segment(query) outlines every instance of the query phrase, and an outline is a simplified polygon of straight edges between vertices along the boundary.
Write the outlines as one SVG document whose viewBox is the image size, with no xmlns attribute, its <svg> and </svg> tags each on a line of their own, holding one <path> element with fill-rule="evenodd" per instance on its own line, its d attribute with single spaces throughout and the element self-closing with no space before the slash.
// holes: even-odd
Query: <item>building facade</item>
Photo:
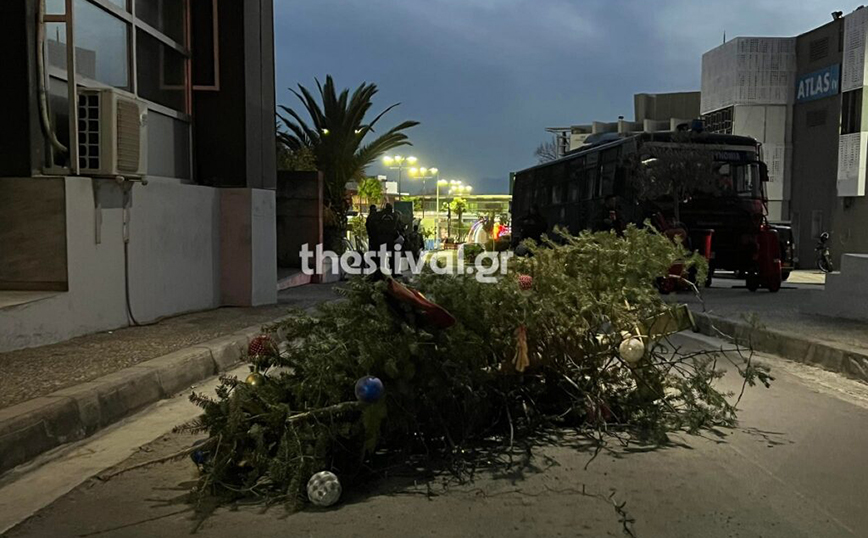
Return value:
<svg viewBox="0 0 868 538">
<path fill-rule="evenodd" d="M 866 171 L 868 167 L 868 119 L 862 104 L 868 66 L 868 9 L 861 7 L 845 16 L 835 13 L 831 22 L 793 38 L 737 38 L 703 55 L 702 91 L 703 115 L 708 130 L 752 136 L 764 144 L 764 159 L 769 166 L 771 181 L 768 187 L 770 220 L 791 221 L 799 267 L 814 267 L 816 241 L 821 233 L 829 231 L 831 252 L 836 263 L 843 253 L 868 253 L 868 203 L 865 198 Z"/>
<path fill-rule="evenodd" d="M 820 234 L 831 229 L 833 216 L 836 212 L 838 203 L 837 182 L 841 108 L 842 97 L 840 91 L 840 67 L 843 57 L 843 43 L 844 19 L 839 19 L 799 36 L 796 41 L 797 65 L 793 111 L 793 138 L 791 217 L 797 256 L 801 267 L 810 267 L 814 260 L 814 246 Z"/>
<path fill-rule="evenodd" d="M 769 201 L 769 220 L 774 221 L 790 220 L 791 161 L 792 151 L 792 107 L 796 68 L 796 38 L 771 38 L 737 37 L 704 54 L 702 58 L 702 86 L 701 111 L 706 130 L 716 133 L 750 136 L 763 144 L 763 158 L 769 168 L 769 182 L 766 188 Z"/>
<path fill-rule="evenodd" d="M 4 52 L 5 77 L 0 92 L 7 113 L 0 137 L 0 351 L 60 341 L 81 334 L 153 321 L 165 316 L 226 305 L 256 305 L 276 302 L 273 0 L 44 0 L 18 0 L 0 3 L 0 43 Z"/>
</svg>

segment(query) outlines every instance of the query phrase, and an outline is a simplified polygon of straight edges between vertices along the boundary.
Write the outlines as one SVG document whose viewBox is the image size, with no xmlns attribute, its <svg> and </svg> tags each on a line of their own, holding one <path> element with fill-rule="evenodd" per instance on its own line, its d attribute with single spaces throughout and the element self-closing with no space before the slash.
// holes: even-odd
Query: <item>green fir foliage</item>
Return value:
<svg viewBox="0 0 868 538">
<path fill-rule="evenodd" d="M 626 432 L 638 441 L 659 443 L 672 431 L 697 432 L 706 428 L 735 424 L 734 398 L 716 389 L 718 352 L 682 353 L 667 343 L 667 335 L 683 327 L 662 330 L 660 320 L 677 319 L 677 308 L 663 301 L 653 285 L 676 259 L 686 259 L 704 273 L 704 263 L 656 232 L 630 227 L 621 238 L 612 233 L 558 234 L 558 243 L 529 244 L 533 257 L 511 259 L 508 273 L 494 283 L 481 283 L 471 276 L 421 275 L 411 284 L 452 314 L 458 322 L 444 331 L 428 325 L 425 316 L 388 296 L 386 280 L 356 278 L 341 290 L 344 299 L 323 305 L 315 315 L 297 312 L 271 331 L 287 337 L 281 354 L 252 359 L 251 370 L 265 374 L 266 383 L 254 387 L 226 377 L 214 401 L 195 394 L 192 399 L 205 410 L 198 426 L 209 433 L 209 462 L 203 466 L 198 492 L 228 498 L 257 496 L 298 508 L 303 501 L 306 482 L 313 473 L 331 469 L 345 481 L 384 453 L 404 461 L 443 461 L 492 439 L 504 450 L 550 427 L 575 427 L 601 440 L 602 432 Z M 386 396 L 374 405 L 355 401 L 355 381 L 370 374 L 383 380 Z M 619 345 L 628 334 L 639 335 L 646 344 L 645 357 L 631 365 L 619 356 Z M 743 356 L 729 359 L 749 384 L 770 382 L 768 372 Z M 524 328 L 530 367 L 520 373 L 514 366 Z M 532 276 L 530 290 L 519 287 L 518 275 Z"/>
</svg>

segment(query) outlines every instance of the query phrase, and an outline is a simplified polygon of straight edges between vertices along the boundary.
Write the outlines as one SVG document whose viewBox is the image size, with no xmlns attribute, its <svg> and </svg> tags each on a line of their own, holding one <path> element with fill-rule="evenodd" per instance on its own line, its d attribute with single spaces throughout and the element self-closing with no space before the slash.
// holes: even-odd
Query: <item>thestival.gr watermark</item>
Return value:
<svg viewBox="0 0 868 538">
<path fill-rule="evenodd" d="M 343 273 L 351 275 L 368 275 L 379 271 L 384 274 L 404 274 L 408 271 L 415 275 L 421 274 L 426 264 L 424 256 L 416 257 L 412 252 L 402 252 L 401 245 L 397 245 L 391 251 L 382 244 L 379 250 L 361 253 L 354 250 L 349 250 L 340 255 L 332 251 L 324 250 L 323 245 L 319 243 L 313 251 L 308 244 L 304 244 L 300 252 L 302 271 L 305 275 L 323 275 L 329 273 L 336 275 Z M 429 256 L 427 264 L 435 275 L 473 275 L 480 283 L 495 283 L 498 272 L 504 276 L 507 272 L 508 261 L 514 254 L 510 252 L 484 252 L 476 256 L 472 265 L 465 264 L 464 251 L 459 249 L 456 256 L 447 256 L 443 257 Z"/>
</svg>

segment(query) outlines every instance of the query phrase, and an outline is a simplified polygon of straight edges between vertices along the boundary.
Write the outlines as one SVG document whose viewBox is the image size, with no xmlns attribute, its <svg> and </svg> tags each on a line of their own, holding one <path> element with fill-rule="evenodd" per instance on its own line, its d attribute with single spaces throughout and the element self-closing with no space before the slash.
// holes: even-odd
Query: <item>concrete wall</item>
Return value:
<svg viewBox="0 0 868 538">
<path fill-rule="evenodd" d="M 141 322 L 176 313 L 213 308 L 220 305 L 220 257 L 219 246 L 220 234 L 219 191 L 212 188 L 185 184 L 169 179 L 160 180 L 152 178 L 147 186 L 135 186 L 132 191 L 130 214 L 129 270 L 133 315 Z M 106 230 L 111 234 L 117 230 Z"/>
<path fill-rule="evenodd" d="M 64 179 L 69 290 L 41 300 L 0 310 L 0 351 L 57 342 L 79 335 L 126 326 L 128 322 L 126 313 L 123 240 L 124 232 L 124 192 L 114 181 L 69 177 Z M 182 184 L 174 180 L 152 179 L 150 185 L 133 187 L 129 214 L 130 226 L 129 260 L 131 308 L 138 321 L 145 322 L 163 316 L 220 306 L 219 189 Z"/>
<path fill-rule="evenodd" d="M 270 190 L 252 189 L 251 194 L 251 220 L 252 242 L 251 246 L 252 264 L 252 282 L 251 305 L 273 304 L 277 301 L 277 296 L 276 211 L 276 204 L 275 191 Z"/>
<path fill-rule="evenodd" d="M 733 105 L 752 105 L 791 104 L 793 99 L 793 89 L 796 67 L 795 38 L 737 37 L 705 53 L 702 58 L 701 91 L 701 113 L 706 114 Z"/>
<path fill-rule="evenodd" d="M 695 91 L 693 92 L 682 92 L 659 94 L 652 94 L 642 93 L 634 95 L 635 122 L 641 122 L 645 120 L 667 121 L 671 118 L 699 118 L 700 112 L 701 92 Z"/>
<path fill-rule="evenodd" d="M 841 261 L 840 273 L 827 275 L 825 289 L 813 293 L 811 302 L 804 306 L 804 310 L 810 313 L 819 314 L 836 318 L 842 318 L 860 321 L 868 321 L 868 255 L 862 254 L 844 254 Z"/>
<path fill-rule="evenodd" d="M 769 218 L 773 221 L 789 220 L 789 201 L 790 197 L 792 145 L 791 134 L 791 108 L 786 105 L 738 105 L 734 107 L 733 122 L 733 134 L 753 137 L 763 144 L 763 158 L 769 168 L 769 181 L 766 185 L 766 191 L 769 201 Z"/>
<path fill-rule="evenodd" d="M 275 191 L 251 189 L 220 189 L 220 228 L 223 233 L 220 239 L 221 304 L 233 306 L 251 306 L 276 303 L 277 265 L 276 244 Z"/>
</svg>

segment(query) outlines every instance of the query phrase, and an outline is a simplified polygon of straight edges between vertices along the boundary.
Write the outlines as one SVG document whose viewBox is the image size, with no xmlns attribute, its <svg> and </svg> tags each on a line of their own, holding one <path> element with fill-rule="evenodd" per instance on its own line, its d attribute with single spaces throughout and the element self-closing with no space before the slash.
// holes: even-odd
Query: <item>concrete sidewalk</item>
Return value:
<svg viewBox="0 0 868 538">
<path fill-rule="evenodd" d="M 206 379 L 235 366 L 244 358 L 249 340 L 261 332 L 261 326 L 285 316 L 290 308 L 310 308 L 336 297 L 332 286 L 318 285 L 296 288 L 281 293 L 279 305 L 246 309 L 222 309 L 171 318 L 152 326 L 128 328 L 116 331 L 85 336 L 54 345 L 0 354 L 0 367 L 4 373 L 0 383 L 1 402 L 15 404 L 0 410 L 0 473 L 59 445 L 84 438 L 104 427 L 161 399 L 170 397 Z"/>
<path fill-rule="evenodd" d="M 755 350 L 778 355 L 795 361 L 814 365 L 868 383 L 868 325 L 855 321 L 828 317 L 802 312 L 802 305 L 809 304 L 813 294 L 822 293 L 822 284 L 800 284 L 787 282 L 776 295 L 764 289 L 752 294 L 745 288 L 743 281 L 731 279 L 716 279 L 713 288 L 702 290 L 702 302 L 691 294 L 672 295 L 671 300 L 687 303 L 696 315 L 700 331 L 711 336 L 719 336 L 716 329 L 745 343 L 749 340 Z M 759 327 L 752 327 L 748 318 L 755 314 Z"/>
</svg>

